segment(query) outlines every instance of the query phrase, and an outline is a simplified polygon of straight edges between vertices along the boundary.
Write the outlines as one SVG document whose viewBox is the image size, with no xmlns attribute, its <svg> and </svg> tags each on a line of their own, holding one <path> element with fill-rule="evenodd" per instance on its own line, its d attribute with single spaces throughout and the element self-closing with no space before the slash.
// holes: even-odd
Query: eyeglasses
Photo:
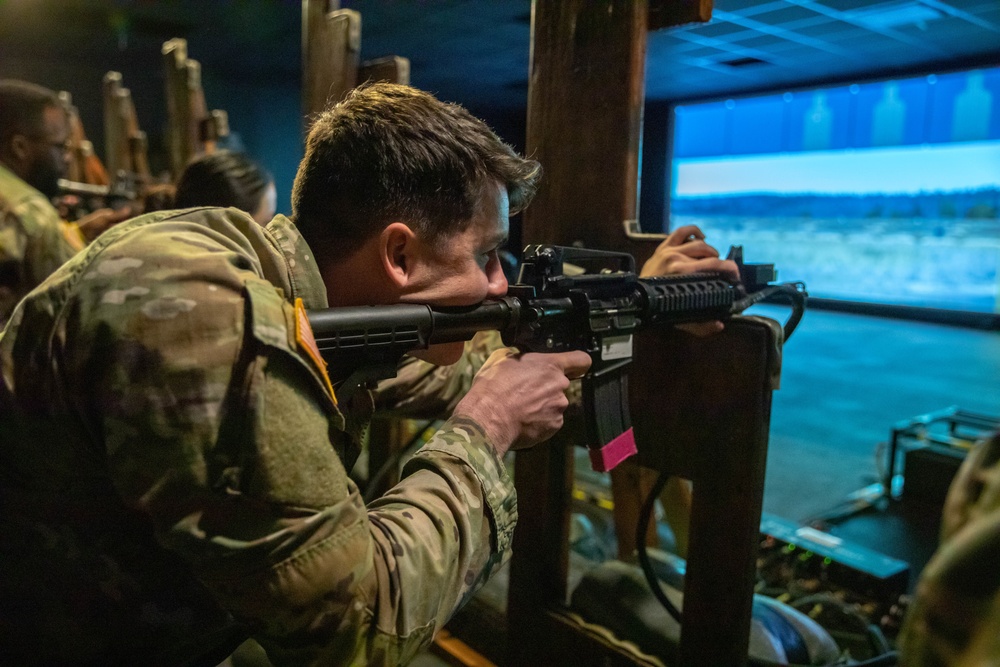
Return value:
<svg viewBox="0 0 1000 667">
<path fill-rule="evenodd" d="M 50 149 L 57 150 L 61 152 L 70 152 L 74 148 L 70 139 L 58 140 L 51 140 L 48 136 L 38 135 L 24 135 L 28 138 L 39 143 L 45 143 L 49 145 Z"/>
</svg>

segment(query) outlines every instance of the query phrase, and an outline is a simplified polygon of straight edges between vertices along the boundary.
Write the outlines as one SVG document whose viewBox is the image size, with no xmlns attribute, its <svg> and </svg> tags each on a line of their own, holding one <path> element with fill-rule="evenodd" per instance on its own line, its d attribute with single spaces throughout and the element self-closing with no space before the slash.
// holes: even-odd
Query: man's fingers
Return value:
<svg viewBox="0 0 1000 667">
<path fill-rule="evenodd" d="M 129 204 L 117 209 L 113 209 L 110 216 L 112 221 L 116 223 L 126 220 L 133 216 L 133 206 Z"/>
<path fill-rule="evenodd" d="M 551 354 L 552 359 L 563 371 L 566 376 L 571 379 L 575 379 L 583 376 L 591 365 L 592 360 L 589 354 L 580 350 L 568 351 L 570 352 Z"/>
<path fill-rule="evenodd" d="M 692 240 L 703 240 L 705 236 L 698 226 L 693 225 L 684 225 L 672 231 L 661 245 L 674 246 L 679 246 Z"/>
<path fill-rule="evenodd" d="M 680 246 L 671 247 L 671 252 L 675 254 L 681 254 L 695 259 L 699 259 L 719 256 L 718 250 L 704 241 L 691 241 Z"/>
</svg>

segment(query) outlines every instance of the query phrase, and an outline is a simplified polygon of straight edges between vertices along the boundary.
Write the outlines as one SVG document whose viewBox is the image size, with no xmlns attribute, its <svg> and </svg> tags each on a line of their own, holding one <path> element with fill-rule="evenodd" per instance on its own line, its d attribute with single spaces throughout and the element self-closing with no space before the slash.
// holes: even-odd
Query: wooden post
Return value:
<svg viewBox="0 0 1000 667">
<path fill-rule="evenodd" d="M 120 94 L 122 90 L 122 74 L 115 71 L 108 71 L 103 78 L 103 107 L 105 150 L 105 163 L 108 171 L 113 177 L 120 170 L 128 170 L 127 163 L 128 148 L 126 144 L 126 133 L 124 127 L 124 120 L 121 113 Z"/>
<path fill-rule="evenodd" d="M 356 11 L 338 8 L 339 4 L 336 0 L 303 0 L 302 9 L 303 26 L 302 35 L 302 52 L 303 71 L 302 102 L 305 127 L 307 133 L 312 120 L 329 105 L 338 101 L 357 84 L 361 31 L 361 15 Z"/>
<path fill-rule="evenodd" d="M 621 0 L 534 0 L 532 18 L 532 52 L 529 89 L 526 152 L 542 162 L 546 174 L 536 198 L 523 216 L 524 243 L 550 243 L 631 252 L 640 266 L 656 246 L 653 242 L 637 242 L 623 233 L 623 222 L 638 219 L 638 169 L 642 127 L 647 29 L 710 18 L 711 0 Z M 756 416 L 744 443 L 727 440 L 724 445 L 741 451 L 739 456 L 729 452 L 720 475 L 712 469 L 708 451 L 718 456 L 722 443 L 702 452 L 679 441 L 669 470 L 695 480 L 686 602 L 678 657 L 681 665 L 737 665 L 745 663 L 748 650 L 753 567 L 759 521 L 770 402 L 761 361 L 746 381 L 755 394 L 747 399 Z M 512 664 L 541 664 L 573 645 L 597 646 L 559 612 L 565 601 L 565 541 L 557 544 L 571 509 L 562 494 L 571 473 L 572 457 L 565 451 L 566 443 L 554 441 L 526 453 L 518 453 L 515 474 L 520 506 L 539 513 L 541 518 L 523 516 L 516 531 L 508 606 L 513 650 L 547 633 L 568 639 L 539 658 L 524 650 L 512 657 Z M 633 367 L 633 383 L 648 387 L 656 378 L 663 385 L 664 362 L 651 359 Z M 741 331 L 760 359 L 768 359 L 766 345 L 752 327 Z M 620 658 L 590 657 L 585 664 L 610 664 Z M 733 531 L 726 530 L 726 513 L 738 512 Z M 658 423 L 659 410 L 648 405 L 644 413 Z M 726 387 L 725 377 L 714 378 L 720 388 Z"/>
<path fill-rule="evenodd" d="M 103 164 L 94 151 L 92 143 L 88 140 L 81 121 L 77 107 L 72 102 L 72 95 L 66 91 L 59 91 L 59 99 L 66 112 L 70 130 L 69 143 L 70 151 L 66 176 L 69 181 L 91 185 L 107 186 L 109 182 L 108 174 Z"/>
<path fill-rule="evenodd" d="M 369 82 L 385 82 L 409 85 L 410 81 L 410 59 L 398 56 L 387 56 L 362 63 L 359 68 L 357 78 L 358 84 Z"/>
<path fill-rule="evenodd" d="M 174 181 L 178 178 L 191 156 L 190 142 L 187 136 L 187 130 L 192 124 L 191 113 L 191 90 L 188 84 L 189 78 L 186 40 L 175 38 L 164 43 L 161 50 L 164 59 L 168 121 L 167 139 L 170 171 Z"/>
<path fill-rule="evenodd" d="M 542 162 L 545 173 L 539 192 L 523 216 L 523 243 L 558 243 L 566 246 L 580 241 L 587 247 L 614 250 L 629 250 L 621 225 L 623 220 L 637 218 L 638 157 L 641 135 L 648 6 L 646 0 L 537 0 L 533 3 L 532 54 L 529 85 L 526 152 Z"/>
<path fill-rule="evenodd" d="M 620 221 L 635 217 L 643 89 L 647 3 L 643 0 L 534 0 L 532 15 L 532 52 L 529 77 L 526 153 L 540 160 L 546 173 L 537 196 L 523 215 L 523 244 L 550 243 L 622 250 L 626 247 Z M 563 645 L 539 652 L 571 625 L 553 621 L 549 614 L 567 603 L 568 529 L 573 468 L 573 438 L 565 429 L 552 441 L 515 455 L 515 482 L 522 511 L 515 534 L 508 600 L 511 664 L 550 664 L 554 653 L 570 658 Z"/>
<path fill-rule="evenodd" d="M 752 318 L 733 318 L 722 333 L 702 339 L 677 330 L 648 331 L 636 337 L 636 358 L 642 359 L 642 367 L 661 371 L 660 376 L 635 369 L 630 378 L 630 400 L 641 465 L 681 476 L 694 481 L 679 665 L 744 665 L 747 654 L 766 461 L 772 392 L 771 375 L 777 356 L 774 327 Z M 683 381 L 663 381 L 666 373 Z"/>
<path fill-rule="evenodd" d="M 225 112 L 216 110 L 209 112 L 203 89 L 200 62 L 188 58 L 186 39 L 175 38 L 164 43 L 162 49 L 164 59 L 168 112 L 168 148 L 171 176 L 176 180 L 192 158 L 204 153 L 212 153 L 216 148 L 216 139 L 225 135 L 219 133 L 221 127 L 228 135 L 228 121 Z"/>
<path fill-rule="evenodd" d="M 122 77 L 119 72 L 109 71 L 103 79 L 104 120 L 105 134 L 105 155 L 108 171 L 113 181 L 121 173 L 127 174 L 140 185 L 148 185 L 151 180 L 148 165 L 146 135 L 139 128 L 136 111 L 129 89 L 122 86 Z"/>
</svg>

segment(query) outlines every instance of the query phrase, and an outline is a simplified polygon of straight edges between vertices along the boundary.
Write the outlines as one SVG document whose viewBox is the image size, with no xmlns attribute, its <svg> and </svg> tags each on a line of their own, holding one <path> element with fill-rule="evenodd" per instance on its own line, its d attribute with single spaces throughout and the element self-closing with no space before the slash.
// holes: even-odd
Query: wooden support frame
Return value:
<svg viewBox="0 0 1000 667">
<path fill-rule="evenodd" d="M 358 69 L 357 80 L 359 85 L 368 82 L 386 82 L 406 85 L 410 84 L 410 60 L 404 57 L 396 56 L 387 56 L 361 63 Z"/>
<path fill-rule="evenodd" d="M 302 54 L 303 68 L 302 109 L 307 133 L 312 120 L 330 104 L 341 100 L 357 83 L 361 36 L 361 14 L 354 10 L 340 9 L 338 0 L 302 0 Z"/>
<path fill-rule="evenodd" d="M 643 361 L 632 368 L 630 397 L 641 465 L 692 479 L 694 488 L 682 629 L 675 663 L 687 667 L 745 664 L 749 642 L 751 610 L 769 428 L 772 384 L 778 362 L 780 335 L 778 323 L 760 318 L 736 318 L 718 335 L 701 339 L 676 330 L 646 333 L 637 340 L 636 357 Z M 568 530 L 571 505 L 573 442 L 579 442 L 575 421 L 548 444 L 516 454 L 515 476 L 520 506 L 532 508 L 522 512 L 515 532 L 508 601 L 510 665 L 562 665 L 649 664 L 648 657 L 601 640 L 568 613 Z M 657 656 L 670 665 L 672 656 Z"/>
<path fill-rule="evenodd" d="M 725 333 L 701 343 L 696 355 L 682 339 L 639 348 L 635 355 L 644 361 L 632 368 L 633 397 L 654 402 L 632 407 L 642 463 L 692 479 L 695 483 L 684 618 L 677 662 L 683 665 L 740 665 L 746 661 L 770 413 L 771 377 L 779 347 L 775 324 L 748 319 L 731 324 Z M 553 243 L 632 252 L 640 266 L 655 247 L 656 236 L 642 239 L 622 233 L 624 221 L 637 219 L 639 149 L 641 142 L 646 35 L 649 27 L 670 23 L 674 3 L 624 0 L 534 0 L 532 15 L 532 48 L 527 127 L 527 153 L 540 160 L 547 172 L 541 189 L 523 219 L 525 243 Z M 648 664 L 616 646 L 604 646 L 567 614 L 568 538 L 572 476 L 572 431 L 566 428 L 551 443 L 516 454 L 515 477 L 521 511 L 515 538 L 508 601 L 510 665 L 567 665 Z M 714 367 L 704 374 L 706 384 L 696 388 L 676 382 L 679 360 L 658 353 L 685 349 L 686 358 Z M 660 451 L 643 431 L 690 434 L 695 438 Z M 704 415 L 723 405 L 733 409 L 729 418 L 721 416 L 714 426 L 683 420 L 686 415 Z M 711 2 L 690 3 L 684 20 L 706 20 Z M 661 386 L 678 393 L 670 399 L 684 411 L 668 411 Z"/>
</svg>

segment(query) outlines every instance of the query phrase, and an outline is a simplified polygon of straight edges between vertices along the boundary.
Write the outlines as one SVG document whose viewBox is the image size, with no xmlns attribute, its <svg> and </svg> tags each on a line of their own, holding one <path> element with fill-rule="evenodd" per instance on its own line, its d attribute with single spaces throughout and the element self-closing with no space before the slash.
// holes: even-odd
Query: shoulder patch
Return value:
<svg viewBox="0 0 1000 667">
<path fill-rule="evenodd" d="M 335 405 L 339 404 L 327 371 L 327 365 L 321 355 L 310 326 L 307 313 L 301 298 L 296 298 L 295 303 L 295 338 L 298 345 L 314 363 L 324 382 Z"/>
</svg>

